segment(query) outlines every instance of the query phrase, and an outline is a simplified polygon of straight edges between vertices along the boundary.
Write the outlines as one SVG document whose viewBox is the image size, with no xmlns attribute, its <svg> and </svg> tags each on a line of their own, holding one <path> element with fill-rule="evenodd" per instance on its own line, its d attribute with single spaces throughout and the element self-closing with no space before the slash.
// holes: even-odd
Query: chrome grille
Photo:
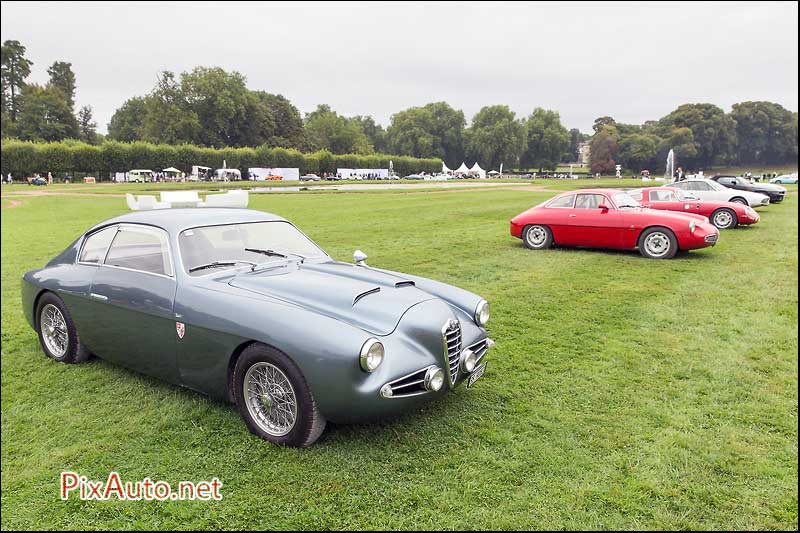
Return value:
<svg viewBox="0 0 800 533">
<path fill-rule="evenodd" d="M 462 344 L 461 325 L 457 320 L 449 320 L 443 328 L 443 338 L 444 346 L 448 363 L 448 367 L 451 386 L 455 384 L 458 374 Z"/>
<path fill-rule="evenodd" d="M 485 338 L 467 347 L 476 354 L 476 367 L 479 365 L 483 358 L 486 354 L 488 350 L 488 346 L 487 339 Z"/>
<path fill-rule="evenodd" d="M 401 378 L 395 380 L 387 384 L 391 387 L 392 393 L 392 397 L 399 398 L 428 393 L 424 385 L 425 375 L 429 367 L 426 367 Z"/>
</svg>

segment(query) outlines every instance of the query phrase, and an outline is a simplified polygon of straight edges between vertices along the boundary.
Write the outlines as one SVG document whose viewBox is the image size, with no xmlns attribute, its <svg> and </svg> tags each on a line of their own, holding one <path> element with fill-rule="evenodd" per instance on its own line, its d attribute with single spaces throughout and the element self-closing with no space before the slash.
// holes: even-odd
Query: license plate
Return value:
<svg viewBox="0 0 800 533">
<path fill-rule="evenodd" d="M 488 363 L 488 361 L 476 368 L 469 376 L 467 382 L 467 388 L 469 388 L 485 374 L 486 367 Z"/>
</svg>

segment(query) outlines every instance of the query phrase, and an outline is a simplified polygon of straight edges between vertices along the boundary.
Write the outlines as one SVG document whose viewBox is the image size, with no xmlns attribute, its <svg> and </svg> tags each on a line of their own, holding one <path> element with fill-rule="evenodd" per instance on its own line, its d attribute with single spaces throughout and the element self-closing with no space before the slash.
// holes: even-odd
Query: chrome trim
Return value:
<svg viewBox="0 0 800 533">
<path fill-rule="evenodd" d="M 381 291 L 380 287 L 377 287 L 370 289 L 363 292 L 355 296 L 354 300 L 353 301 L 353 306 L 361 299 L 371 294 L 376 293 Z"/>
<path fill-rule="evenodd" d="M 108 299 L 108 297 L 107 296 L 96 293 L 90 293 L 90 296 L 91 298 L 103 301 L 107 301 Z"/>
<path fill-rule="evenodd" d="M 433 391 L 425 390 L 424 385 L 425 377 L 432 368 L 440 369 L 437 365 L 431 365 L 417 370 L 387 383 L 382 386 L 380 390 L 380 396 L 387 399 L 398 398 L 406 398 L 428 394 Z M 409 387 L 423 383 L 423 390 L 414 392 L 397 394 L 395 390 Z M 399 385 L 396 384 L 416 375 L 420 375 L 422 379 Z M 388 386 L 388 395 L 387 393 Z"/>
<path fill-rule="evenodd" d="M 442 330 L 443 348 L 445 360 L 445 364 L 447 368 L 448 381 L 451 389 L 455 386 L 458 376 L 462 346 L 462 333 L 460 321 L 454 319 L 450 319 L 443 325 Z"/>
</svg>

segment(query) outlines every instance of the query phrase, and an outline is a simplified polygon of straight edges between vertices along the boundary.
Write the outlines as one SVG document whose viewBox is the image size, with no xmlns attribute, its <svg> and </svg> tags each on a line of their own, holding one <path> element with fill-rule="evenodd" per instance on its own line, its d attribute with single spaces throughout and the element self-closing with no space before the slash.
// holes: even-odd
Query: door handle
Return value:
<svg viewBox="0 0 800 533">
<path fill-rule="evenodd" d="M 569 214 L 569 216 L 570 218 L 578 216 L 575 214 Z"/>
<path fill-rule="evenodd" d="M 108 297 L 100 294 L 94 293 L 90 293 L 90 297 L 97 300 L 106 301 L 108 300 Z"/>
</svg>

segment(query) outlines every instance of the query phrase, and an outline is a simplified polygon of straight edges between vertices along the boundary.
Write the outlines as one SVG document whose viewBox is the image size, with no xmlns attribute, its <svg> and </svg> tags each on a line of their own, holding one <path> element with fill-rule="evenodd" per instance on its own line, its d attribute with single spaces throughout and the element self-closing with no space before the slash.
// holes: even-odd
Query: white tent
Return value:
<svg viewBox="0 0 800 533">
<path fill-rule="evenodd" d="M 461 165 L 457 170 L 453 171 L 457 174 L 467 174 L 469 173 L 469 169 L 463 161 Z"/>
<path fill-rule="evenodd" d="M 472 174 L 477 174 L 481 179 L 485 179 L 486 177 L 486 171 L 485 171 L 479 166 L 477 162 L 476 162 L 470 170 L 469 168 L 469 173 Z"/>
<path fill-rule="evenodd" d="M 450 169 L 449 169 L 445 163 L 444 161 L 442 164 L 442 173 L 446 174 L 454 172 Z"/>
<path fill-rule="evenodd" d="M 174 167 L 170 167 L 162 170 L 164 171 L 162 172 L 169 173 L 174 173 L 178 174 L 182 172 L 178 169 Z"/>
</svg>

